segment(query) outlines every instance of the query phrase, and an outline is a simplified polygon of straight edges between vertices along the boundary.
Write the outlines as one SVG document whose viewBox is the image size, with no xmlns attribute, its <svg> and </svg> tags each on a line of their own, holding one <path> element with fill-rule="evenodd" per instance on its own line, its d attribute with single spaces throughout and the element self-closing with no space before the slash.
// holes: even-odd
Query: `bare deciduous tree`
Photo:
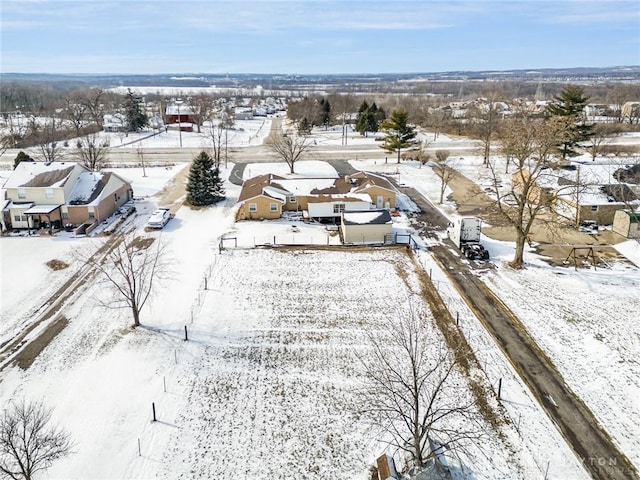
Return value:
<svg viewBox="0 0 640 480">
<path fill-rule="evenodd" d="M 63 97 L 63 114 L 72 124 L 75 130 L 76 135 L 80 135 L 81 128 L 85 125 L 86 121 L 87 105 L 83 102 L 84 98 L 83 93 L 79 91 L 72 91 Z"/>
<path fill-rule="evenodd" d="M 202 93 L 191 97 L 189 103 L 192 109 L 192 117 L 197 127 L 197 132 L 201 134 L 201 128 L 205 121 L 212 119 L 215 109 L 215 97 L 209 94 Z"/>
<path fill-rule="evenodd" d="M 35 141 L 37 151 L 44 161 L 49 162 L 59 161 L 64 156 L 64 152 L 59 143 L 60 138 L 64 131 L 64 121 L 54 115 L 53 111 L 50 115 L 40 122 L 34 116 L 30 121 L 29 127 L 30 135 Z"/>
<path fill-rule="evenodd" d="M 439 203 L 442 204 L 444 199 L 444 194 L 449 183 L 456 176 L 456 171 L 450 163 L 449 161 L 450 151 L 440 149 L 435 151 L 436 162 L 435 160 L 434 170 L 440 178 L 440 186 Z"/>
<path fill-rule="evenodd" d="M 0 420 L 0 476 L 16 480 L 31 480 L 36 472 L 49 468 L 54 461 L 69 454 L 72 447 L 69 434 L 52 423 L 52 412 L 41 403 L 21 401 L 9 404 Z"/>
<path fill-rule="evenodd" d="M 298 136 L 292 134 L 275 137 L 269 144 L 269 146 L 274 153 L 288 165 L 292 174 L 294 173 L 294 165 L 311 146 L 311 142 L 309 138 L 304 136 Z"/>
<path fill-rule="evenodd" d="M 128 308 L 131 312 L 135 327 L 140 326 L 140 313 L 149 299 L 159 286 L 160 281 L 167 279 L 170 274 L 165 245 L 161 241 L 146 237 L 135 237 L 132 232 L 121 234 L 108 240 L 114 244 L 107 246 L 108 252 L 102 259 L 94 256 L 84 260 L 98 271 L 105 283 L 110 284 L 114 294 L 114 298 L 107 301 L 101 301 L 102 305 L 108 308 Z"/>
<path fill-rule="evenodd" d="M 227 150 L 227 146 L 228 132 L 223 123 L 224 122 L 211 122 L 206 127 L 206 133 L 212 143 L 211 156 L 214 162 L 214 168 L 220 168 L 221 163 L 224 155 Z"/>
<path fill-rule="evenodd" d="M 523 256 L 525 243 L 529 241 L 530 233 L 535 221 L 550 212 L 560 196 L 569 191 L 575 192 L 582 186 L 575 184 L 568 185 L 554 189 L 544 188 L 551 182 L 557 183 L 557 175 L 550 167 L 553 158 L 557 151 L 556 147 L 566 135 L 566 121 L 559 117 L 552 117 L 544 121 L 535 121 L 525 118 L 513 118 L 506 122 L 502 135 L 502 152 L 514 163 L 516 168 L 509 186 L 503 187 L 494 165 L 490 161 L 489 165 L 493 174 L 493 190 L 497 198 L 496 207 L 499 213 L 516 232 L 516 245 L 514 257 L 510 264 L 513 268 L 523 268 L 524 264 Z M 548 228 L 553 228 L 554 224 L 550 219 L 544 222 Z"/>
<path fill-rule="evenodd" d="M 92 171 L 99 171 L 106 160 L 109 152 L 109 142 L 107 138 L 100 138 L 100 136 L 96 134 L 90 134 L 78 140 L 77 145 L 77 152 L 83 164 Z"/>
<path fill-rule="evenodd" d="M 409 302 L 407 307 L 399 313 L 398 319 L 390 324 L 388 329 L 369 333 L 371 347 L 359 357 L 365 368 L 365 385 L 362 391 L 362 404 L 361 413 L 382 431 L 386 441 L 395 448 L 409 454 L 415 467 L 424 467 L 435 453 L 430 446 L 430 441 L 434 441 L 453 450 L 462 449 L 483 436 L 485 431 L 481 426 L 481 419 L 465 381 L 459 374 L 453 355 L 429 333 L 433 329 L 425 306 L 420 307 Z"/>
<path fill-rule="evenodd" d="M 84 92 L 82 101 L 86 108 L 86 109 L 100 130 L 103 128 L 105 109 L 106 108 L 104 102 L 106 95 L 105 91 L 101 88 L 92 88 Z"/>
</svg>

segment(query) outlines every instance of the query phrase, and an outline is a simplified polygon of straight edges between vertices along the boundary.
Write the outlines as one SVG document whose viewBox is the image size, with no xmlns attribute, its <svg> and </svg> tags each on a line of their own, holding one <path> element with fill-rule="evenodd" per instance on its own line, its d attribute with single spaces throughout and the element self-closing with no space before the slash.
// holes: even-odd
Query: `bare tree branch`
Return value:
<svg viewBox="0 0 640 480">
<path fill-rule="evenodd" d="M 49 468 L 54 461 L 71 453 L 72 446 L 69 434 L 59 427 L 51 423 L 52 411 L 39 402 L 29 402 L 23 400 L 9 404 L 0 420 L 0 476 L 17 480 L 31 480 L 36 472 Z"/>
<path fill-rule="evenodd" d="M 104 257 L 100 258 L 94 256 L 84 260 L 97 270 L 105 282 L 111 286 L 115 297 L 101 302 L 103 306 L 110 308 L 128 308 L 131 312 L 135 327 L 140 326 L 140 313 L 148 300 L 157 289 L 161 281 L 167 279 L 170 274 L 170 265 L 167 258 L 166 246 L 159 240 L 151 238 L 135 237 L 134 233 L 128 232 L 109 240 L 112 244 Z"/>
<path fill-rule="evenodd" d="M 311 142 L 308 137 L 291 135 L 275 137 L 269 145 L 273 152 L 277 154 L 282 160 L 286 162 L 289 167 L 292 174 L 295 173 L 294 168 L 295 164 L 309 148 L 311 146 Z"/>
</svg>

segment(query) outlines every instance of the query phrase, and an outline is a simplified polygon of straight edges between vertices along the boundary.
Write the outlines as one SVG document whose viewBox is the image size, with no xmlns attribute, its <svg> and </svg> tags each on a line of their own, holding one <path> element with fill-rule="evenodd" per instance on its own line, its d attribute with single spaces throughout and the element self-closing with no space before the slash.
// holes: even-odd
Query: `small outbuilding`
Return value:
<svg viewBox="0 0 640 480">
<path fill-rule="evenodd" d="M 619 210 L 615 212 L 612 228 L 612 231 L 626 238 L 632 239 L 636 239 L 640 238 L 640 210 L 635 211 L 629 210 Z"/>
<path fill-rule="evenodd" d="M 383 209 L 373 209 L 367 210 L 342 212 L 341 218 L 341 231 L 343 243 L 348 244 L 377 244 L 384 243 L 391 238 L 393 221 L 389 210 Z"/>
</svg>

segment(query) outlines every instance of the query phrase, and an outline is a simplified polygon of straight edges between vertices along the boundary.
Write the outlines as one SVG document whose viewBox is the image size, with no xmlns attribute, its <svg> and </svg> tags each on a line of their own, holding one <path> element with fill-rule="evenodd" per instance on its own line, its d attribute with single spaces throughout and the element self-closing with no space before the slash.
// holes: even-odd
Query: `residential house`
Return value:
<svg viewBox="0 0 640 480">
<path fill-rule="evenodd" d="M 103 130 L 106 132 L 126 132 L 128 129 L 128 122 L 124 114 L 116 113 L 114 114 L 105 114 L 103 117 Z"/>
<path fill-rule="evenodd" d="M 45 227 L 51 230 L 67 225 L 77 226 L 83 224 L 99 222 L 109 217 L 121 206 L 133 198 L 133 193 L 130 183 L 113 172 L 92 172 L 81 164 L 73 162 L 21 162 L 6 181 L 4 187 L 7 202 L 3 209 L 4 216 L 9 219 L 11 227 L 15 229 L 36 229 Z"/>
<path fill-rule="evenodd" d="M 341 214 L 341 231 L 343 244 L 378 244 L 390 241 L 392 234 L 392 228 L 393 222 L 389 210 L 383 209 L 371 209 L 373 210 L 355 211 L 346 211 Z"/>
<path fill-rule="evenodd" d="M 181 131 L 189 132 L 193 132 L 193 124 L 197 123 L 195 115 L 195 107 L 185 104 L 175 104 L 171 105 L 167 105 L 165 112 L 166 124 L 169 127 L 177 125 Z"/>
<path fill-rule="evenodd" d="M 300 212 L 306 218 L 338 221 L 343 211 L 367 210 L 373 208 L 395 209 L 396 196 L 392 185 L 385 178 L 369 173 L 360 172 L 341 178 L 312 178 L 296 176 L 288 178 L 271 174 L 254 177 L 244 182 L 239 199 L 240 205 L 237 216 L 237 220 L 252 219 L 278 218 L 286 211 Z"/>
</svg>

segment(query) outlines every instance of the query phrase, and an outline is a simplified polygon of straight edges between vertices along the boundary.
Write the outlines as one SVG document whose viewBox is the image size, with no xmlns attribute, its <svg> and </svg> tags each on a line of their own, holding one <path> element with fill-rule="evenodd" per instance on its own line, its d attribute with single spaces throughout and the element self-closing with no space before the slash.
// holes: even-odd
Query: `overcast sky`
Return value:
<svg viewBox="0 0 640 480">
<path fill-rule="evenodd" d="M 551 68 L 587 66 L 598 67 L 640 64 L 640 0 L 574 0 L 448 1 L 340 0 L 236 1 L 158 0 L 1 0 L 1 71 L 29 73 L 109 73 L 126 74 L 183 73 L 388 73 Z"/>
</svg>

